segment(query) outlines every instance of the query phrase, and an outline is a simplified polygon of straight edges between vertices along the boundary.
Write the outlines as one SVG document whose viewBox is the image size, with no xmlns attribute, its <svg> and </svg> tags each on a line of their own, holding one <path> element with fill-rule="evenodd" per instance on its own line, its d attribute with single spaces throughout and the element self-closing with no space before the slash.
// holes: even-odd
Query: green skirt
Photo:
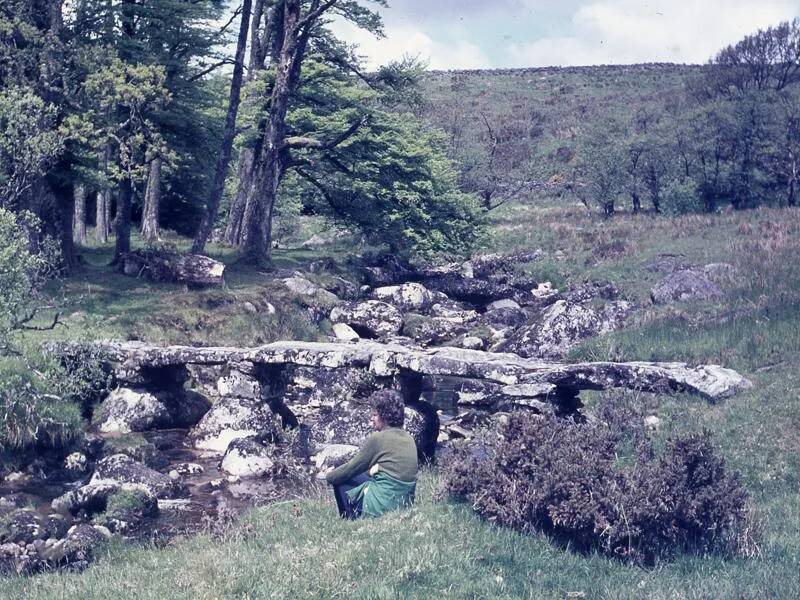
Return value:
<svg viewBox="0 0 800 600">
<path fill-rule="evenodd" d="M 351 501 L 355 502 L 362 501 L 362 516 L 377 517 L 389 511 L 412 504 L 414 500 L 416 481 L 407 482 L 396 479 L 383 472 L 379 472 L 364 483 L 346 492 Z"/>
</svg>

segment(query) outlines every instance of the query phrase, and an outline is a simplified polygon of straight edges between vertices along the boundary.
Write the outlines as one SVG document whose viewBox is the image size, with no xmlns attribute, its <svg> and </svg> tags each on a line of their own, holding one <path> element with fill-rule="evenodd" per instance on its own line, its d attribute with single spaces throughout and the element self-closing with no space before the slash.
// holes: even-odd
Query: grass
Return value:
<svg viewBox="0 0 800 600">
<path fill-rule="evenodd" d="M 348 523 L 336 519 L 333 503 L 322 499 L 308 499 L 257 509 L 231 527 L 222 540 L 203 534 L 159 550 L 113 545 L 94 566 L 82 574 L 52 573 L 33 578 L 18 578 L 5 581 L 3 598 L 59 598 L 112 599 L 122 594 L 130 599 L 295 598 L 354 598 L 358 599 L 407 598 L 660 598 L 788 598 L 800 595 L 800 581 L 785 570 L 795 561 L 798 549 L 791 525 L 800 515 L 800 501 L 770 505 L 779 520 L 778 534 L 758 559 L 730 561 L 692 555 L 651 569 L 632 568 L 596 555 L 583 556 L 552 545 L 547 539 L 501 530 L 475 517 L 467 507 L 432 500 L 436 477 L 428 473 L 421 480 L 419 501 L 414 508 L 375 520 Z"/>
<path fill-rule="evenodd" d="M 645 309 L 628 329 L 590 341 L 573 350 L 572 359 L 643 359 L 717 363 L 737 369 L 754 382 L 753 389 L 715 405 L 683 394 L 639 397 L 661 420 L 658 438 L 708 428 L 729 466 L 741 474 L 763 527 L 760 556 L 751 560 L 689 555 L 651 569 L 634 568 L 600 556 L 576 554 L 540 536 L 523 536 L 480 521 L 466 506 L 434 501 L 437 473 L 429 471 L 422 479 L 419 503 L 411 510 L 373 521 L 346 523 L 336 519 L 333 504 L 323 496 L 253 510 L 220 538 L 206 535 L 180 540 L 165 548 L 131 547 L 116 543 L 84 574 L 55 573 L 3 581 L 1 598 L 299 598 L 706 598 L 791 598 L 800 597 L 800 395 L 800 211 L 764 209 L 746 212 L 664 218 L 623 215 L 601 222 L 580 206 L 516 205 L 503 206 L 493 217 L 494 251 L 542 248 L 549 258 L 530 267 L 533 274 L 561 286 L 591 279 L 608 279 Z M 69 314 L 70 336 L 82 321 L 85 337 L 128 335 L 149 318 L 153 339 L 196 339 L 174 328 L 202 316 L 243 319 L 232 331 L 241 336 L 244 329 L 266 337 L 292 331 L 261 323 L 241 312 L 241 303 L 225 301 L 271 292 L 259 274 L 233 268 L 227 292 L 195 292 L 123 278 L 102 267 L 108 249 L 96 249 L 84 274 L 65 283 L 70 296 L 81 289 L 81 320 Z M 661 276 L 643 268 L 663 253 L 679 254 L 686 263 L 729 262 L 739 275 L 726 285 L 725 301 L 653 307 L 648 301 L 649 289 Z M 285 251 L 280 260 L 298 265 L 321 254 Z M 303 310 L 295 298 L 281 305 L 290 320 Z M 232 336 L 222 320 L 207 338 Z M 591 408 L 598 394 L 586 393 L 583 398 Z"/>
</svg>

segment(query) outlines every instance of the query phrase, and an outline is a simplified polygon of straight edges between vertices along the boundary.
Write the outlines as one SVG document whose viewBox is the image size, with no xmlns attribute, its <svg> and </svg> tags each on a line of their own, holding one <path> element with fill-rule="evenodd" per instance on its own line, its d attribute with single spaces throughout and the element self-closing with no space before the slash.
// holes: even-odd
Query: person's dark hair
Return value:
<svg viewBox="0 0 800 600">
<path fill-rule="evenodd" d="M 381 390 L 374 393 L 370 396 L 370 405 L 376 412 L 385 425 L 391 427 L 402 427 L 404 422 L 404 402 L 400 394 L 393 390 Z"/>
</svg>

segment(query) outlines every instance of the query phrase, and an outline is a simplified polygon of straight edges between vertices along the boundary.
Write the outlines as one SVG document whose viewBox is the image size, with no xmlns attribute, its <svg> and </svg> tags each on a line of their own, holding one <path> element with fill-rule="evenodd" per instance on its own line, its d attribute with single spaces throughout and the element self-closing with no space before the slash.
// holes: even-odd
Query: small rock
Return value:
<svg viewBox="0 0 800 600">
<path fill-rule="evenodd" d="M 261 385 L 257 379 L 249 375 L 233 369 L 229 374 L 219 378 L 217 382 L 217 392 L 220 397 L 230 397 L 256 399 L 260 399 L 262 390 Z"/>
<path fill-rule="evenodd" d="M 180 474 L 177 470 L 173 469 L 174 470 L 169 471 L 168 475 L 171 479 L 176 480 L 180 479 L 181 475 Z"/>
<path fill-rule="evenodd" d="M 531 290 L 531 295 L 535 298 L 539 300 L 550 298 L 558 293 L 556 289 L 554 289 L 551 282 L 547 281 L 547 282 L 540 283 L 537 287 Z"/>
<path fill-rule="evenodd" d="M 172 421 L 167 403 L 155 395 L 143 390 L 121 387 L 111 392 L 96 410 L 93 420 L 99 431 L 106 433 L 128 433 L 136 431 L 145 431 L 158 428 L 166 428 L 172 426 Z"/>
<path fill-rule="evenodd" d="M 661 422 L 660 418 L 654 415 L 651 415 L 644 418 L 644 422 L 646 427 L 653 430 L 657 430 L 659 427 Z"/>
<path fill-rule="evenodd" d="M 250 438 L 242 438 L 231 441 L 221 463 L 222 470 L 234 476 L 255 477 L 268 475 L 273 469 L 275 465 L 274 456 L 274 448 L 267 447 Z"/>
<path fill-rule="evenodd" d="M 373 338 L 378 338 L 399 333 L 403 324 L 403 318 L 399 310 L 390 304 L 376 300 L 368 300 L 360 303 L 338 306 L 331 311 L 330 316 L 331 323 L 345 323 L 360 335 Z"/>
<path fill-rule="evenodd" d="M 0 556 L 9 556 L 16 557 L 20 556 L 22 552 L 22 548 L 18 544 L 14 543 L 5 543 L 0 545 Z"/>
<path fill-rule="evenodd" d="M 718 300 L 723 297 L 723 293 L 702 271 L 687 269 L 669 274 L 651 289 L 651 298 L 654 304 L 662 304 L 690 300 Z"/>
<path fill-rule="evenodd" d="M 481 338 L 473 336 L 465 336 L 462 340 L 460 346 L 466 349 L 479 350 L 483 348 L 484 342 Z"/>
<path fill-rule="evenodd" d="M 174 466 L 174 470 L 181 475 L 192 475 L 201 474 L 204 472 L 204 468 L 200 465 L 195 463 L 179 463 Z"/>
<path fill-rule="evenodd" d="M 376 288 L 372 293 L 373 298 L 389 303 L 395 306 L 403 312 L 423 312 L 433 304 L 434 297 L 432 293 L 422 285 L 418 283 L 409 282 L 396 286 L 389 286 Z"/>
<path fill-rule="evenodd" d="M 360 336 L 348 325 L 344 323 L 337 323 L 333 325 L 332 330 L 334 335 L 338 340 L 347 341 L 356 341 L 360 339 Z"/>
<path fill-rule="evenodd" d="M 142 464 L 135 461 L 125 454 L 117 454 L 105 458 L 99 461 L 89 485 L 96 485 L 106 483 L 116 483 L 122 485 L 134 485 L 142 487 L 157 497 L 171 498 L 181 495 L 183 491 L 180 485 L 169 477 Z"/>
<path fill-rule="evenodd" d="M 316 454 L 313 458 L 315 465 L 318 470 L 325 470 L 337 467 L 345 463 L 358 452 L 358 447 L 353 445 L 345 444 L 329 444 L 324 446 L 321 451 Z"/>
<path fill-rule="evenodd" d="M 112 536 L 112 532 L 106 527 L 102 525 L 93 525 L 94 529 L 104 536 L 106 539 L 110 539 Z"/>
<path fill-rule="evenodd" d="M 518 303 L 511 299 L 503 299 L 495 301 L 488 304 L 486 308 L 487 312 L 488 311 L 503 309 L 514 309 L 518 310 L 521 308 Z"/>
<path fill-rule="evenodd" d="M 282 280 L 283 284 L 292 292 L 298 295 L 306 297 L 318 303 L 330 306 L 340 302 L 339 298 L 334 294 L 326 290 L 306 279 L 299 276 L 293 276 Z"/>
<path fill-rule="evenodd" d="M 44 557 L 53 563 L 63 565 L 67 564 L 78 569 L 86 567 L 93 557 L 94 550 L 107 539 L 105 535 L 89 524 L 81 524 L 71 528 L 67 536 L 46 550 Z"/>
<path fill-rule="evenodd" d="M 88 459 L 83 453 L 77 452 L 73 452 L 66 457 L 65 462 L 65 469 L 77 473 L 85 473 L 88 465 Z"/>
<path fill-rule="evenodd" d="M 279 437 L 280 425 L 266 402 L 259 399 L 233 398 L 224 397 L 216 403 L 212 407 L 190 433 L 195 447 L 199 449 L 213 450 L 217 452 L 225 452 L 232 440 L 254 436 L 261 439 L 274 440 Z"/>
</svg>

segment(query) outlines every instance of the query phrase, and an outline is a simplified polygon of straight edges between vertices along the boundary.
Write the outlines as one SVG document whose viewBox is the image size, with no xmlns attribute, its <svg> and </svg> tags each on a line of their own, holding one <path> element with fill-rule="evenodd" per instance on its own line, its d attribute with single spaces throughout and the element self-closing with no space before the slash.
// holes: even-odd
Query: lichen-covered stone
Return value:
<svg viewBox="0 0 800 600">
<path fill-rule="evenodd" d="M 719 287 L 712 282 L 702 271 L 691 269 L 673 271 L 651 289 L 651 298 L 654 304 L 664 304 L 689 300 L 718 300 L 722 298 L 723 294 Z"/>
<path fill-rule="evenodd" d="M 96 410 L 93 419 L 94 425 L 103 433 L 127 433 L 190 426 L 198 422 L 212 404 L 203 396 L 190 390 L 179 390 L 175 393 L 162 391 L 152 392 L 142 389 L 119 387 L 111 392 Z"/>
<path fill-rule="evenodd" d="M 66 521 L 58 515 L 43 517 L 31 509 L 17 509 L 0 518 L 0 543 L 30 544 L 37 540 L 45 540 L 52 537 L 59 537 L 65 534 L 67 526 Z"/>
<path fill-rule="evenodd" d="M 95 411 L 94 424 L 101 432 L 108 433 L 112 432 L 125 433 L 144 431 L 152 429 L 169 427 L 171 423 L 171 416 L 167 404 L 153 393 L 142 390 L 121 387 L 112 391 Z"/>
<path fill-rule="evenodd" d="M 166 475 L 135 461 L 127 455 L 119 454 L 101 459 L 97 464 L 95 471 L 88 485 L 96 485 L 102 483 L 114 483 L 131 486 L 135 485 L 147 490 L 157 497 L 162 498 L 172 498 L 182 495 L 183 490 L 180 484 L 174 481 Z"/>
<path fill-rule="evenodd" d="M 564 300 L 559 300 L 543 311 L 541 315 L 531 323 L 518 329 L 501 345 L 500 349 L 526 357 L 533 357 L 553 360 L 565 357 L 569 350 L 584 339 L 609 332 L 622 326 L 626 318 L 633 311 L 633 305 L 626 301 L 618 301 L 605 304 L 600 309 L 587 304 L 572 304 Z"/>
<path fill-rule="evenodd" d="M 211 408 L 191 431 L 190 436 L 196 448 L 215 451 L 222 453 L 226 451 L 230 442 L 235 439 L 249 437 L 258 437 L 264 439 L 277 437 L 280 427 L 275 415 L 265 401 L 245 398 L 226 398 L 221 399 Z"/>
<path fill-rule="evenodd" d="M 72 568 L 78 570 L 85 568 L 91 562 L 98 547 L 105 543 L 108 538 L 99 529 L 88 524 L 80 524 L 72 527 L 66 537 L 45 550 L 42 557 L 56 565 L 68 565 Z"/>
<path fill-rule="evenodd" d="M 274 452 L 274 447 L 264 445 L 251 438 L 240 438 L 230 442 L 221 463 L 221 468 L 229 474 L 244 477 L 258 477 L 270 474 L 275 467 Z"/>
<path fill-rule="evenodd" d="M 434 294 L 422 285 L 418 283 L 409 282 L 401 285 L 381 287 L 374 289 L 372 293 L 373 298 L 393 305 L 403 312 L 425 312 L 434 302 L 435 298 Z"/>
<path fill-rule="evenodd" d="M 399 310 L 390 304 L 376 300 L 368 300 L 363 302 L 338 306 L 331 311 L 330 316 L 331 323 L 346 323 L 361 336 L 369 338 L 379 338 L 400 333 L 403 323 L 403 318 Z"/>
</svg>

